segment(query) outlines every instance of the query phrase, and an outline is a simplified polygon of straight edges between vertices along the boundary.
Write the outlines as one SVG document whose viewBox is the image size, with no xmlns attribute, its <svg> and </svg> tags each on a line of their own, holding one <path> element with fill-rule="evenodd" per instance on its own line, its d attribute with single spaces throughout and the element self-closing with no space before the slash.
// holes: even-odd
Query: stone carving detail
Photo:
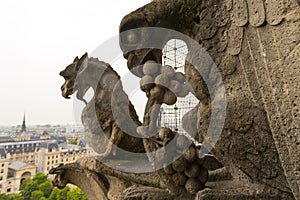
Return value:
<svg viewBox="0 0 300 200">
<path fill-rule="evenodd" d="M 65 78 L 65 82 L 62 88 L 62 96 L 66 98 L 77 92 L 76 97 L 87 104 L 82 113 L 82 119 L 85 129 L 85 134 L 88 142 L 99 155 L 95 157 L 82 159 L 73 164 L 62 165 L 49 171 L 52 174 L 58 174 L 53 182 L 57 187 L 63 187 L 68 183 L 76 184 L 82 187 L 82 183 L 76 183 L 82 179 L 77 178 L 70 178 L 74 172 L 78 171 L 77 176 L 79 175 L 85 178 L 87 183 L 94 184 L 95 188 L 91 188 L 87 194 L 89 198 L 96 198 L 93 194 L 97 189 L 101 190 L 97 198 L 119 199 L 119 198 L 130 199 L 146 193 L 149 198 L 156 199 L 175 198 L 180 199 L 187 198 L 191 199 L 201 189 L 203 189 L 208 178 L 208 169 L 215 170 L 210 165 L 222 167 L 217 160 L 199 159 L 196 146 L 186 136 L 178 134 L 167 128 L 159 128 L 151 121 L 156 119 L 157 112 L 152 110 L 160 108 L 157 107 L 152 108 L 154 102 L 161 104 L 164 102 L 171 104 L 175 104 L 174 98 L 175 94 L 167 94 L 172 92 L 165 88 L 166 84 L 172 83 L 171 79 L 161 78 L 161 75 L 167 75 L 173 78 L 176 84 L 174 89 L 181 97 L 188 94 L 186 85 L 181 86 L 179 80 L 183 84 L 184 77 L 182 73 L 177 73 L 169 66 L 165 66 L 160 70 L 161 74 L 157 71 L 156 83 L 144 84 L 145 76 L 141 81 L 141 87 L 147 94 L 149 99 L 146 107 L 143 126 L 138 120 L 135 110 L 122 88 L 122 85 L 116 72 L 106 63 L 94 58 L 88 58 L 87 53 L 80 58 L 76 57 L 72 64 L 69 65 L 59 74 Z M 124 150 L 137 153 L 147 152 L 148 158 L 158 170 L 147 174 L 130 174 L 122 172 L 105 165 L 100 161 L 112 159 L 110 163 L 127 161 L 119 155 L 116 149 L 113 149 L 113 144 L 118 147 Z M 188 147 L 182 156 L 173 158 L 169 163 L 165 162 L 164 148 L 171 140 L 175 140 L 175 149 L 181 150 Z M 129 118 L 135 122 L 136 127 L 128 127 L 128 123 L 125 122 L 128 129 L 147 138 L 143 139 L 137 138 L 123 132 L 119 126 L 117 120 Z M 94 97 L 88 102 L 83 98 L 86 92 L 91 87 L 95 91 Z M 111 107 L 116 104 L 117 112 L 114 114 Z M 186 88 L 184 94 L 181 89 L 176 91 L 177 87 L 184 87 Z M 125 109 L 129 109 L 129 115 L 124 114 Z M 169 80 L 168 83 L 162 83 L 163 80 Z M 151 63 L 156 65 L 158 71 L 159 69 L 157 63 Z M 120 116 L 117 118 L 113 117 L 113 114 Z M 153 72 L 153 66 L 148 69 Z M 156 150 L 162 149 L 161 153 Z M 145 70 L 147 75 L 147 64 Z M 157 152 L 151 155 L 150 152 Z M 155 135 L 147 137 L 151 134 Z"/>
<path fill-rule="evenodd" d="M 86 106 L 81 118 L 90 141 L 101 158 L 86 158 L 74 164 L 63 165 L 50 171 L 56 175 L 55 185 L 62 186 L 69 182 L 79 185 L 86 193 L 90 199 L 300 199 L 300 138 L 299 134 L 300 120 L 299 106 L 300 76 L 299 64 L 300 52 L 300 3 L 296 0 L 214 0 L 210 1 L 180 0 L 172 2 L 165 0 L 155 0 L 124 17 L 120 26 L 120 33 L 143 27 L 160 27 L 175 30 L 186 35 L 200 43 L 209 53 L 221 73 L 225 87 L 227 100 L 226 119 L 221 136 L 211 152 L 217 159 L 207 156 L 201 159 L 193 155 L 198 150 L 193 143 L 187 152 L 169 165 L 152 173 L 132 174 L 112 169 L 99 161 L 113 157 L 118 157 L 118 151 L 113 149 L 110 141 L 123 149 L 133 152 L 146 152 L 154 166 L 161 164 L 159 160 L 153 158 L 149 153 L 166 146 L 172 138 L 178 146 L 181 140 L 189 140 L 168 129 L 159 129 L 154 122 L 157 110 L 162 103 L 172 104 L 176 102 L 176 95 L 180 95 L 176 89 L 182 85 L 176 83 L 181 77 L 192 86 L 187 87 L 187 91 L 192 91 L 200 101 L 199 105 L 184 117 L 183 121 L 187 129 L 196 129 L 186 124 L 197 124 L 197 135 L 195 139 L 200 143 L 204 141 L 211 117 L 211 98 L 202 76 L 207 76 L 213 81 L 214 77 L 209 68 L 201 76 L 190 62 L 185 62 L 185 75 L 179 74 L 171 78 L 165 74 L 171 69 L 165 66 L 160 67 L 156 64 L 161 62 L 161 49 L 140 49 L 127 52 L 126 48 L 136 45 L 149 35 L 133 35 L 121 40 L 120 44 L 128 63 L 128 67 L 133 73 L 141 78 L 141 88 L 148 96 L 143 125 L 139 120 L 131 103 L 125 103 L 123 108 L 130 111 L 122 117 L 132 119 L 135 123 L 131 130 L 138 135 L 151 135 L 147 138 L 140 139 L 122 131 L 112 116 L 112 108 L 107 103 L 112 99 L 112 90 L 109 86 L 115 86 L 120 78 L 109 65 L 84 55 L 81 59 L 76 58 L 61 74 L 67 80 L 62 89 L 62 95 L 66 98 L 77 90 L 77 98 L 82 100 L 87 88 L 92 87 L 95 92 L 94 98 Z M 77 88 L 75 78 L 85 82 L 84 70 L 94 70 L 95 78 L 99 80 L 98 84 L 87 83 L 86 88 Z M 120 105 L 129 100 L 119 84 L 118 90 Z M 82 184 L 71 174 L 77 170 L 86 181 Z M 192 47 L 187 56 L 193 60 L 193 55 L 198 55 Z M 110 75 L 108 86 L 105 90 L 105 74 Z M 160 86 L 170 84 L 174 87 L 172 91 Z M 90 114 L 95 107 L 96 117 Z M 103 133 L 96 128 L 99 123 Z M 162 39 L 162 46 L 169 38 Z M 94 187 L 86 188 L 87 183 Z M 102 138 L 109 138 L 105 143 Z M 139 127 L 137 133 L 135 127 Z"/>
</svg>

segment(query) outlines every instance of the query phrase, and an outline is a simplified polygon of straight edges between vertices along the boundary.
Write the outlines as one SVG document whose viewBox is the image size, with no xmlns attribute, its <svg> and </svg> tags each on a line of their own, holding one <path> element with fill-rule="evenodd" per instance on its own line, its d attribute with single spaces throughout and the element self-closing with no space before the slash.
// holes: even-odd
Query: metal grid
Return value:
<svg viewBox="0 0 300 200">
<path fill-rule="evenodd" d="M 182 126 L 182 118 L 186 112 L 190 111 L 193 108 L 198 104 L 198 100 L 191 94 L 190 94 L 183 98 L 177 98 L 176 104 L 170 106 L 163 104 L 161 108 L 158 121 L 158 125 L 162 127 L 167 127 L 180 133 L 184 134 L 185 132 Z M 169 65 L 173 67 L 176 71 L 184 73 L 184 65 L 186 56 L 188 51 L 187 46 L 183 41 L 175 39 L 169 41 L 166 45 L 163 50 L 163 65 Z"/>
</svg>

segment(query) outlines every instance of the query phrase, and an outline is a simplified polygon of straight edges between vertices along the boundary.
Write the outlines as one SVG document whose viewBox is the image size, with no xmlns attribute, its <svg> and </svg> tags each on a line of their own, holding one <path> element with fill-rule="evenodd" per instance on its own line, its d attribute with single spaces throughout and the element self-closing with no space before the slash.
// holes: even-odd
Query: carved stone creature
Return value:
<svg viewBox="0 0 300 200">
<path fill-rule="evenodd" d="M 223 131 L 213 150 L 213 154 L 222 162 L 233 178 L 225 183 L 212 183 L 211 188 L 198 193 L 198 199 L 217 198 L 225 198 L 270 199 L 274 198 L 291 199 L 300 199 L 300 111 L 299 106 L 300 92 L 300 71 L 299 67 L 300 49 L 300 10 L 299 1 L 295 0 L 181 0 L 175 1 L 161 0 L 154 1 L 126 16 L 120 24 L 120 33 L 127 31 L 128 35 L 121 38 L 121 46 L 129 68 L 133 73 L 141 77 L 144 76 L 142 66 L 149 59 L 161 64 L 161 51 L 157 49 L 139 49 L 140 42 L 153 42 L 151 34 L 129 30 L 144 27 L 160 27 L 175 30 L 186 35 L 200 43 L 209 53 L 221 74 L 226 91 L 227 107 L 226 111 L 227 115 Z M 216 96 L 209 96 L 207 85 L 213 85 L 216 81 L 216 76 L 208 63 L 203 60 L 201 67 L 206 69 L 206 73 L 200 75 L 194 66 L 187 61 L 185 65 L 185 77 L 192 86 L 196 96 L 200 101 L 199 109 L 198 130 L 197 140 L 203 143 L 211 118 L 211 106 Z M 201 60 L 201 55 L 190 46 L 187 58 Z M 169 38 L 161 36 L 161 47 L 165 44 Z M 203 75 L 209 80 L 206 84 Z M 187 45 L 191 44 L 186 40 Z"/>
<path fill-rule="evenodd" d="M 62 96 L 68 98 L 77 91 L 76 97 L 87 104 L 82 113 L 82 119 L 85 129 L 85 135 L 90 145 L 100 156 L 81 159 L 75 163 L 59 166 L 50 170 L 49 174 L 56 174 L 53 184 L 61 188 L 68 183 L 72 183 L 81 187 L 88 196 L 89 199 L 109 199 L 113 200 L 139 198 L 146 195 L 148 199 L 158 200 L 163 199 L 193 199 L 198 191 L 203 189 L 208 179 L 207 174 L 207 168 L 203 167 L 205 164 L 202 159 L 198 158 L 197 150 L 195 145 L 191 145 L 182 156 L 180 153 L 177 159 L 171 157 L 173 164 L 166 164 L 165 160 L 164 149 L 168 143 L 172 140 L 176 141 L 174 148 L 179 150 L 187 146 L 183 144 L 183 140 L 189 140 L 185 136 L 179 135 L 167 128 L 161 128 L 155 135 L 142 139 L 137 138 L 122 131 L 119 125 L 125 124 L 127 129 L 131 134 L 135 132 L 137 127 L 142 125 L 139 121 L 135 111 L 127 96 L 122 89 L 122 85 L 117 74 L 109 65 L 94 58 L 88 58 L 86 53 L 79 60 L 77 56 L 73 63 L 68 66 L 59 74 L 65 78 L 65 82 L 62 88 Z M 130 174 L 110 167 L 102 163 L 104 159 L 112 163 L 119 163 L 126 162 L 126 158 L 118 157 L 118 151 L 113 152 L 114 158 L 110 161 L 108 157 L 111 153 L 113 144 L 114 146 L 134 153 L 144 152 L 148 153 L 155 152 L 159 149 L 163 150 L 161 155 L 149 156 L 149 160 L 156 166 L 161 165 L 153 173 Z M 84 100 L 84 95 L 91 86 L 94 92 L 94 97 L 88 102 Z M 153 95 L 151 102 L 160 101 L 160 97 Z M 126 119 L 134 120 L 136 126 L 128 127 L 131 124 Z M 144 126 L 149 125 L 150 119 L 145 117 Z M 146 107 L 145 115 L 150 115 Z M 95 195 L 96 190 L 99 190 L 99 194 Z M 86 185 L 93 185 L 90 188 Z M 128 114 L 125 113 L 127 108 Z"/>
<path fill-rule="evenodd" d="M 76 57 L 72 64 L 69 65 L 59 74 L 65 78 L 65 82 L 62 87 L 62 96 L 67 98 L 77 91 L 76 97 L 87 104 L 82 112 L 82 121 L 85 128 L 85 135 L 88 142 L 93 148 L 98 153 L 103 157 L 105 157 L 112 153 L 116 156 L 116 147 L 113 153 L 111 151 L 113 146 L 117 146 L 127 151 L 138 153 L 145 152 L 142 140 L 138 138 L 131 137 L 123 132 L 117 124 L 116 120 L 125 118 L 129 118 L 135 123 L 129 128 L 130 123 L 127 124 L 126 130 L 133 132 L 135 131 L 135 126 L 142 125 L 139 121 L 133 106 L 128 100 L 127 94 L 123 91 L 119 76 L 108 64 L 93 58 L 88 58 L 87 52 L 80 59 Z M 83 97 L 91 86 L 95 95 L 88 104 Z M 112 105 L 112 94 L 118 95 L 115 98 L 114 105 Z M 112 110 L 112 106 L 115 106 L 115 114 Z M 124 112 L 127 107 L 128 113 Z"/>
</svg>

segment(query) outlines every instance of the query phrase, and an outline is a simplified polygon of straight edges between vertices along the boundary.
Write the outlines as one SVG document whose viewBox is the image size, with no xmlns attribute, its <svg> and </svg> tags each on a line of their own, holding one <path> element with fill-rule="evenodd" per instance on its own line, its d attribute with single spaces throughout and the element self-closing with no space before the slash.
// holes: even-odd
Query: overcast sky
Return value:
<svg viewBox="0 0 300 200">
<path fill-rule="evenodd" d="M 89 0 L 54 0 L 50 1 L 30 0 L 11 0 L 0 2 L 0 65 L 1 69 L 0 78 L 0 91 L 1 95 L 0 106 L 0 125 L 17 125 L 21 123 L 24 111 L 26 112 L 27 124 L 64 124 L 74 122 L 73 111 L 73 104 L 72 100 L 67 100 L 61 97 L 60 88 L 64 81 L 58 74 L 67 65 L 71 63 L 75 56 L 79 56 L 86 52 L 92 52 L 99 45 L 112 37 L 117 35 L 120 21 L 127 14 L 132 11 L 149 2 L 149 0 L 115 0 L 111 1 Z"/>
</svg>

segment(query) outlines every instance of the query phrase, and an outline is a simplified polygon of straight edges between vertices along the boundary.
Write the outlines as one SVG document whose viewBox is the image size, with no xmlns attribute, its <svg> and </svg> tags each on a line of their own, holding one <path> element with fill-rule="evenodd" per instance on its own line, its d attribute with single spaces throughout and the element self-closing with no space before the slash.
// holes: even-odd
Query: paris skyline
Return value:
<svg viewBox="0 0 300 200">
<path fill-rule="evenodd" d="M 0 52 L 0 64 L 2 72 L 0 74 L 0 91 L 1 95 L 0 114 L 0 126 L 8 126 L 20 124 L 24 113 L 26 113 L 28 125 L 41 124 L 62 124 L 75 123 L 73 112 L 73 101 L 65 99 L 61 96 L 60 88 L 64 81 L 59 75 L 60 71 L 73 61 L 74 57 L 83 55 L 86 52 L 91 52 L 102 43 L 114 36 L 118 34 L 119 23 L 126 14 L 149 2 L 148 0 L 108 1 L 98 1 L 94 0 L 86 1 L 81 0 L 77 1 L 60 1 L 56 0 L 43 2 L 35 0 L 30 0 L 26 1 L 4 1 L 0 3 L 0 19 L 1 23 Z M 120 63 L 122 68 L 127 69 L 125 60 L 121 59 Z"/>
</svg>

